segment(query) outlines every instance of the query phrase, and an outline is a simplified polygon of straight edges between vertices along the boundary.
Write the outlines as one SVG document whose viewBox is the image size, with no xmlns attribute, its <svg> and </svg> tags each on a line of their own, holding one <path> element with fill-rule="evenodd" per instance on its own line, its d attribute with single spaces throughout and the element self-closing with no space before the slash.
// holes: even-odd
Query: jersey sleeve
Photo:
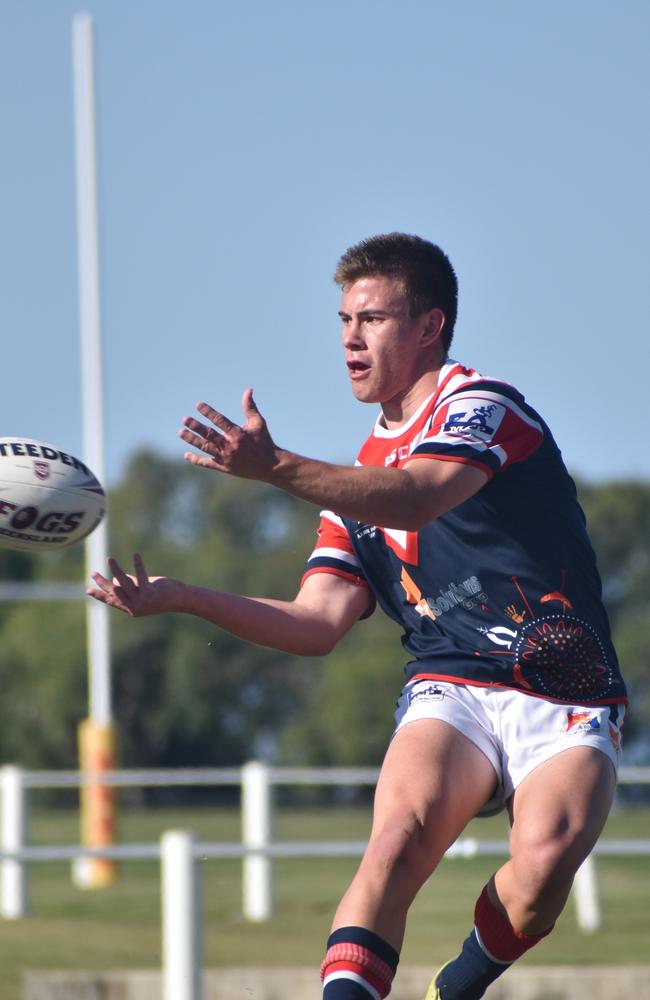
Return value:
<svg viewBox="0 0 650 1000">
<path fill-rule="evenodd" d="M 313 573 L 328 573 L 340 576 L 358 585 L 369 586 L 353 548 L 348 532 L 341 518 L 330 511 L 322 511 L 316 546 L 308 560 L 301 584 Z"/>
<path fill-rule="evenodd" d="M 544 438 L 543 425 L 533 410 L 527 406 L 519 394 L 508 395 L 507 390 L 483 389 L 479 386 L 470 386 L 441 400 L 434 412 L 428 429 L 408 458 L 429 458 L 460 462 L 480 468 L 491 478 L 514 462 L 523 461 L 535 452 Z"/>
</svg>

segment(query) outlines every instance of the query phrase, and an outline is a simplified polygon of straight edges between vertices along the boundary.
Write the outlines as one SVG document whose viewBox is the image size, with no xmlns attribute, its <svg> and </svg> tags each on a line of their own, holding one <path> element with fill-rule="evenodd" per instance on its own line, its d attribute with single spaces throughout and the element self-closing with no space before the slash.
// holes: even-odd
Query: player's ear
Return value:
<svg viewBox="0 0 650 1000">
<path fill-rule="evenodd" d="M 437 307 L 425 313 L 425 323 L 421 335 L 421 340 L 424 345 L 428 346 L 436 342 L 439 338 L 445 323 L 445 316 L 443 311 Z"/>
</svg>

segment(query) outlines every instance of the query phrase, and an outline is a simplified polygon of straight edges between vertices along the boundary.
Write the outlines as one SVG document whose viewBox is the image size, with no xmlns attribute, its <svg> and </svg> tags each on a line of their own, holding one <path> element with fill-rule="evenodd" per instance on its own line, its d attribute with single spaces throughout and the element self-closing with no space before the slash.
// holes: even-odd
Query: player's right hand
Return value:
<svg viewBox="0 0 650 1000">
<path fill-rule="evenodd" d="M 183 587 L 180 581 L 164 577 L 152 577 L 147 573 L 142 557 L 137 552 L 134 556 L 135 575 L 126 573 L 115 559 L 109 557 L 108 565 L 112 575 L 112 581 L 98 571 L 91 574 L 96 586 L 88 588 L 86 592 L 92 598 L 117 609 L 132 617 L 138 617 L 179 610 L 177 600 Z"/>
</svg>

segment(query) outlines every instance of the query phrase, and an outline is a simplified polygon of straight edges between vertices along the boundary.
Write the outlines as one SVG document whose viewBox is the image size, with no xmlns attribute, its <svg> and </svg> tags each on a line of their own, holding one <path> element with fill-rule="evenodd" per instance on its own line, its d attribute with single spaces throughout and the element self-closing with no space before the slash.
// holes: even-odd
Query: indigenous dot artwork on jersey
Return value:
<svg viewBox="0 0 650 1000">
<path fill-rule="evenodd" d="M 524 688 L 534 689 L 552 697 L 590 700 L 598 697 L 608 690 L 612 679 L 611 672 L 598 639 L 588 624 L 570 616 L 552 615 L 531 621 L 522 631 L 514 654 L 516 658 L 514 673 Z"/>
</svg>

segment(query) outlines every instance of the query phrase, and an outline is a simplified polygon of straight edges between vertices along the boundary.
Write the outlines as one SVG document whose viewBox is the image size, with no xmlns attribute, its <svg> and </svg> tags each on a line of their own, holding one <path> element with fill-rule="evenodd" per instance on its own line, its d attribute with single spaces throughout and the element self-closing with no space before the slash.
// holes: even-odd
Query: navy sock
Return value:
<svg viewBox="0 0 650 1000">
<path fill-rule="evenodd" d="M 327 953 L 321 967 L 321 978 L 323 982 L 323 1000 L 382 1000 L 389 994 L 399 959 L 397 952 L 384 940 L 372 932 L 360 927 L 352 926 L 340 928 L 333 932 L 327 943 Z"/>
<path fill-rule="evenodd" d="M 512 964 L 507 962 L 497 962 L 490 958 L 481 947 L 477 939 L 475 930 L 474 929 L 464 942 L 459 956 L 443 967 L 436 980 L 442 1000 L 478 1000 L 483 997 L 487 987 L 499 977 Z"/>
<path fill-rule="evenodd" d="M 364 985 L 362 985 L 349 979 L 339 979 L 328 982 L 324 985 L 323 994 L 323 1000 L 372 1000 L 373 996 Z"/>
<path fill-rule="evenodd" d="M 552 927 L 540 933 L 528 934 L 515 930 L 505 915 L 491 902 L 486 885 L 478 899 L 475 910 L 475 927 L 464 942 L 459 956 L 443 967 L 435 980 L 442 1000 L 480 1000 L 490 984 L 509 968 L 511 964 L 548 934 Z"/>
</svg>

